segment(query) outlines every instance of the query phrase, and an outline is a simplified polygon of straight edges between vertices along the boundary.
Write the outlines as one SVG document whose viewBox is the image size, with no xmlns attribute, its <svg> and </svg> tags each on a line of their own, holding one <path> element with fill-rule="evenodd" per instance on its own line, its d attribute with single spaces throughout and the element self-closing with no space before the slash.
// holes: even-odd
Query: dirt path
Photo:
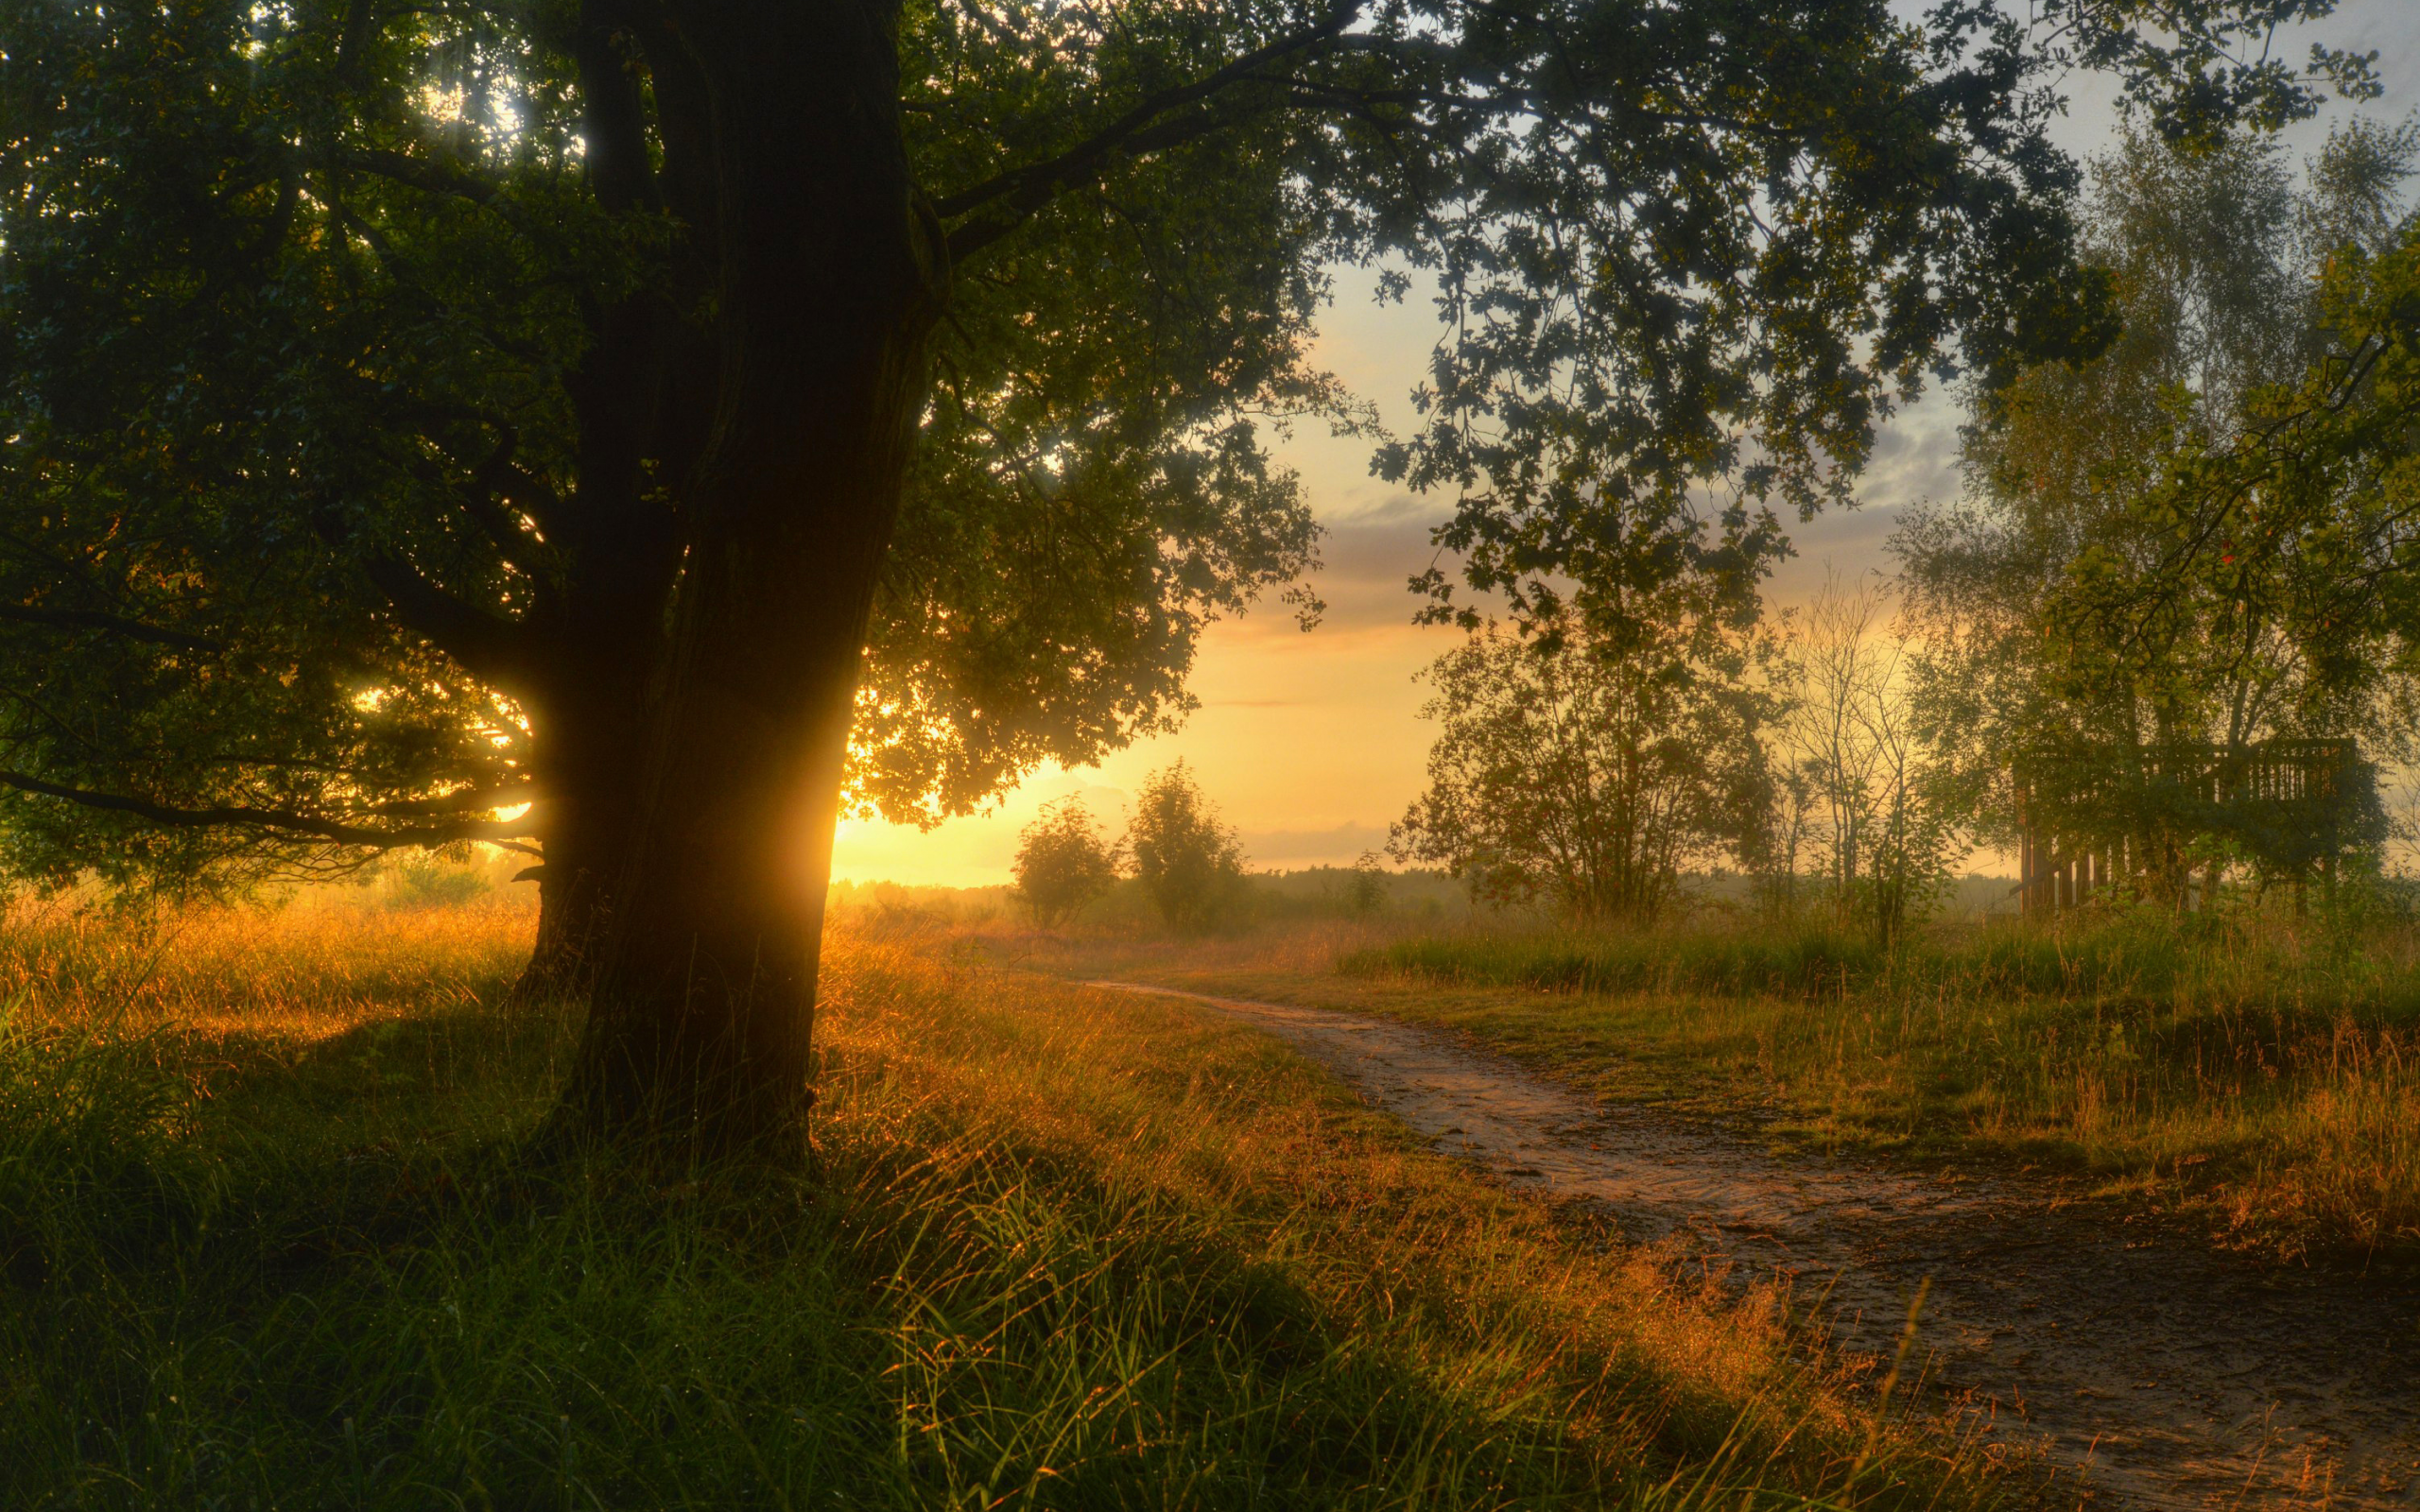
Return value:
<svg viewBox="0 0 2420 1512">
<path fill-rule="evenodd" d="M 1981 1412 L 1996 1435 L 2042 1435 L 2055 1457 L 2081 1467 L 2090 1485 L 2136 1504 L 2184 1508 L 2296 1505 L 2420 1509 L 2420 1290 L 2321 1272 L 2273 1272 L 2188 1245 L 2153 1243 L 2100 1215 L 2066 1211 L 2015 1184 L 1956 1180 L 1836 1160 L 1778 1158 L 1734 1137 L 1638 1108 L 1609 1108 L 1437 1033 L 1361 1015 L 1103 982 L 1089 985 L 1183 997 L 1285 1038 L 1418 1132 L 1522 1185 L 1602 1204 L 1633 1239 L 1673 1242 L 1680 1260 L 1742 1279 L 1785 1278 L 1803 1305 L 1820 1306 L 1841 1347 L 1887 1354 L 1897 1343 L 1917 1286 L 1931 1282 L 1918 1328 L 1934 1386 Z"/>
</svg>

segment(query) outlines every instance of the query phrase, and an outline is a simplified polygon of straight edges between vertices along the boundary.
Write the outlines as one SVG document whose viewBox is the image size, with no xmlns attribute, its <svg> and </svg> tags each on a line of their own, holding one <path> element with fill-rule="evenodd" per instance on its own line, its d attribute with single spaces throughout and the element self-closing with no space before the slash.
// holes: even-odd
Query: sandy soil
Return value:
<svg viewBox="0 0 2420 1512">
<path fill-rule="evenodd" d="M 1666 1245 L 1675 1261 L 1731 1283 L 1776 1280 L 1837 1347 L 1889 1357 L 1898 1347 L 1918 1288 L 1929 1283 L 1915 1329 L 1929 1387 L 1975 1413 L 1980 1431 L 2016 1445 L 2041 1441 L 2093 1488 L 2133 1504 L 2180 1508 L 2253 1506 L 2420 1507 L 2420 1287 L 2322 1270 L 2278 1271 L 2152 1234 L 2015 1181 L 1962 1179 L 1845 1161 L 1775 1156 L 1736 1136 L 1642 1108 L 1608 1108 L 1432 1031 L 1344 1012 L 1239 1001 L 1119 983 L 1091 985 L 1182 997 L 1283 1037 L 1413 1129 L 1520 1186 L 1601 1205 L 1632 1239 Z"/>
</svg>

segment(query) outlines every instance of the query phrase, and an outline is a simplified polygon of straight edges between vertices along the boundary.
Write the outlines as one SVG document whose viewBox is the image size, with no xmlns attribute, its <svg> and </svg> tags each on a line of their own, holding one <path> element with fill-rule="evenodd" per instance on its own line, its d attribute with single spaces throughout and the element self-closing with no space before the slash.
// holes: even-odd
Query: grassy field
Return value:
<svg viewBox="0 0 2420 1512">
<path fill-rule="evenodd" d="M 189 917 L 142 930 L 69 915 L 16 915 L 0 946 L 0 1503 L 12 1507 L 1344 1507 L 1965 1508 L 2033 1497 L 2030 1485 L 1792 1342 L 1768 1297 L 1732 1305 L 1678 1292 L 1651 1261 L 1415 1147 L 1272 1042 L 1172 1006 L 1089 993 L 870 937 L 835 946 L 813 1168 L 801 1173 L 643 1170 L 601 1157 L 532 1165 L 514 1145 L 543 1111 L 570 1039 L 562 1012 L 499 1006 L 529 928 L 525 913 L 489 906 L 420 912 L 337 909 Z"/>
<path fill-rule="evenodd" d="M 2420 937 L 2405 926 L 2347 931 L 2275 913 L 2240 915 L 2203 928 L 2148 913 L 2082 919 L 2054 932 L 1991 924 L 1942 930 L 1893 956 L 1831 930 L 1733 926 L 1608 936 L 1322 925 L 1203 941 L 1085 938 L 1001 942 L 994 953 L 1067 975 L 1124 975 L 1209 991 L 1359 1009 L 1461 1030 L 1611 1099 L 1654 1102 L 1754 1125 L 1772 1140 L 2056 1172 L 2099 1192 L 2171 1211 L 2223 1240 L 2288 1257 L 2320 1252 L 2420 1258 Z"/>
</svg>

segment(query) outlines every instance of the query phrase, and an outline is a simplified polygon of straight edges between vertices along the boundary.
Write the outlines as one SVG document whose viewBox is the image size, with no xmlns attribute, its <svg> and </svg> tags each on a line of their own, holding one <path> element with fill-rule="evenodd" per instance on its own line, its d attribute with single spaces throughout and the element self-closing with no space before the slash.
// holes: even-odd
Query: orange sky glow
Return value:
<svg viewBox="0 0 2420 1512">
<path fill-rule="evenodd" d="M 1383 850 L 1388 828 L 1419 792 L 1431 730 L 1417 715 L 1426 692 L 1414 676 L 1457 641 L 1459 632 L 1409 623 L 1417 605 L 1405 581 L 1433 561 L 1428 528 L 1450 512 L 1450 498 L 1412 496 L 1369 475 L 1369 440 L 1331 438 L 1317 424 L 1301 426 L 1277 451 L 1303 477 L 1315 512 L 1328 529 L 1315 587 L 1330 606 L 1323 624 L 1306 634 L 1274 603 L 1204 633 L 1191 684 L 1201 706 L 1178 732 L 1147 740 L 1080 772 L 1046 767 L 990 811 L 924 831 L 861 819 L 842 823 L 836 842 L 835 880 L 967 886 L 1007 883 L 1019 832 L 1046 801 L 1079 794 L 1114 833 L 1122 828 L 1125 801 L 1146 774 L 1183 757 L 1239 834 L 1250 863 L 1264 870 L 1350 864 L 1365 850 Z M 1864 507 L 1791 529 L 1797 552 L 1767 586 L 1770 604 L 1802 603 L 1832 570 L 1852 576 L 1887 565 L 1884 544 L 1907 506 L 1957 492 L 1955 404 L 1936 389 L 1885 430 L 1860 489 Z M 1344 269 L 1323 320 L 1317 355 L 1402 435 L 1414 420 L 1407 394 L 1425 372 L 1437 328 L 1419 285 L 1402 305 L 1374 306 L 1371 272 Z M 2377 50 L 2386 95 L 2362 112 L 2397 121 L 2420 104 L 2420 12 L 2406 0 L 2352 0 L 2333 21 L 2280 43 L 2295 56 L 2312 40 Z M 2088 156 L 2105 145 L 2115 118 L 2105 94 L 2081 93 L 2062 135 L 2069 149 Z M 2290 133 L 2297 157 L 2316 147 L 2342 106 Z"/>
</svg>

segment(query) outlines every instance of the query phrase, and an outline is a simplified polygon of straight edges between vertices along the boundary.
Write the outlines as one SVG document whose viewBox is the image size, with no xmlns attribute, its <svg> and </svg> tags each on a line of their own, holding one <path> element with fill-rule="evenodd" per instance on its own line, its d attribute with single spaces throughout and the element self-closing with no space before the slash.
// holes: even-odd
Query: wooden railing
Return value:
<svg viewBox="0 0 2420 1512">
<path fill-rule="evenodd" d="M 2351 740 L 2298 739 L 2239 745 L 2079 746 L 2066 752 L 2034 756 L 2018 766 L 2020 902 L 2027 916 L 2055 915 L 2112 887 L 2163 895 L 2184 906 L 2199 906 L 2215 889 L 2215 869 L 2196 880 L 2184 867 L 2188 842 L 2213 834 L 2287 836 L 2270 848 L 2294 859 L 2296 882 L 2309 867 L 2332 877 L 2341 848 L 2345 806 L 2361 769 L 2358 745 Z"/>
</svg>

